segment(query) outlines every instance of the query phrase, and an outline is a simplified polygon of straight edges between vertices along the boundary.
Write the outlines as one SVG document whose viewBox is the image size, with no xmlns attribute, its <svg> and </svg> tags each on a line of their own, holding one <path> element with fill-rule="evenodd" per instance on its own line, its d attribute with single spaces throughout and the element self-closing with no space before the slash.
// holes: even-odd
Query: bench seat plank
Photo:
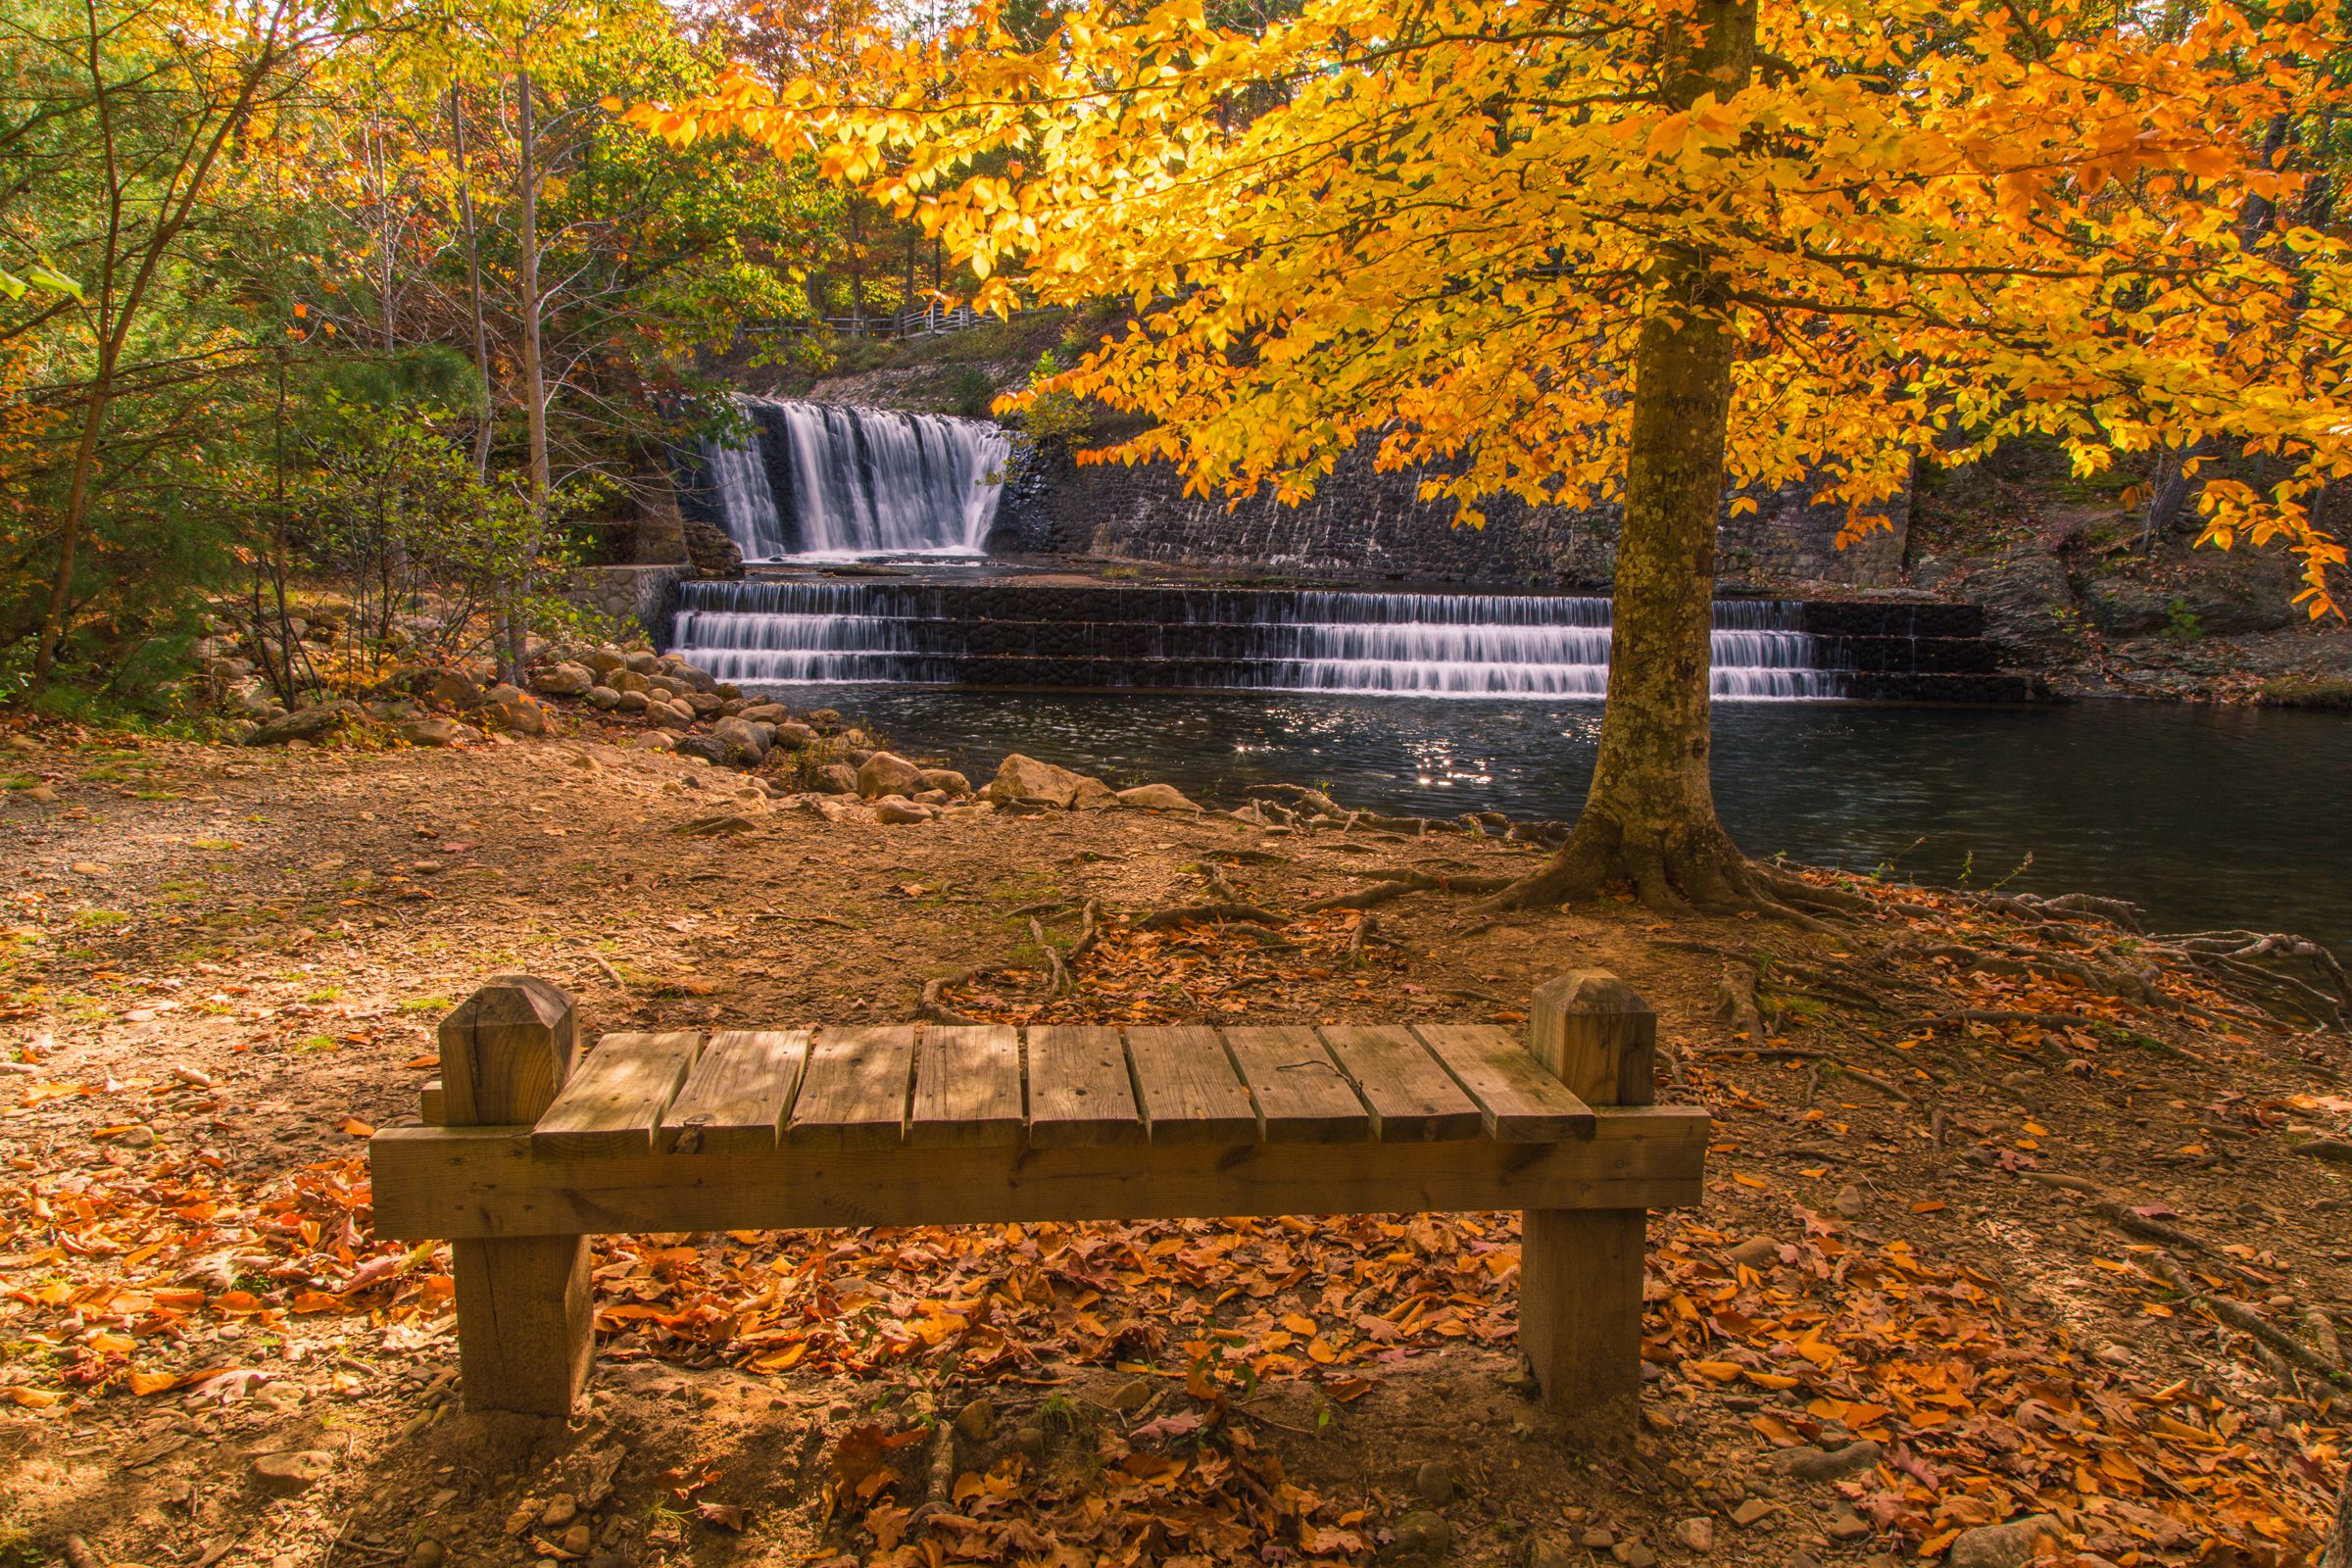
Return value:
<svg viewBox="0 0 2352 1568">
<path fill-rule="evenodd" d="M 536 1152 L 563 1156 L 649 1152 L 656 1130 L 695 1061 L 703 1038 L 692 1032 L 608 1034 L 588 1053 L 532 1129 L 531 1142 Z"/>
<path fill-rule="evenodd" d="M 1371 1110 L 1375 1135 L 1383 1143 L 1475 1139 L 1484 1129 L 1484 1115 L 1476 1103 L 1421 1042 L 1402 1026 L 1325 1026 L 1320 1034 Z"/>
<path fill-rule="evenodd" d="M 1128 1055 L 1151 1139 L 1155 1144 L 1236 1144 L 1256 1142 L 1259 1131 L 1256 1111 L 1215 1030 L 1197 1026 L 1130 1028 L 1125 1033 Z"/>
<path fill-rule="evenodd" d="M 1329 1143 L 1368 1141 L 1371 1137 L 1371 1116 L 1311 1027 L 1298 1026 L 1230 1028 L 1222 1032 L 1233 1060 L 1256 1102 L 1264 1142 Z"/>
<path fill-rule="evenodd" d="M 1022 1140 L 1023 1114 L 1020 1039 L 1009 1025 L 989 1024 L 972 1026 L 926 1025 L 917 1048 L 907 1144 L 926 1147 L 1018 1143 Z"/>
<path fill-rule="evenodd" d="M 1595 1137 L 1552 1143 L 1241 1144 L 1215 1152 L 1184 1145 L 1085 1148 L 822 1149 L 792 1141 L 770 1152 L 711 1155 L 640 1152 L 601 1158 L 538 1157 L 514 1128 L 384 1128 L 372 1141 L 376 1235 L 405 1240 L 708 1230 L 1420 1211 L 1672 1207 L 1699 1202 L 1710 1119 L 1700 1106 L 1595 1107 Z"/>
<path fill-rule="evenodd" d="M 903 1140 L 916 1034 L 913 1025 L 895 1026 L 828 1026 L 818 1030 L 810 1046 L 802 1085 L 787 1125 L 786 1142 L 804 1147 L 841 1149 L 898 1148 Z"/>
<path fill-rule="evenodd" d="M 674 1152 L 711 1153 L 773 1150 L 796 1093 L 809 1043 L 809 1030 L 735 1030 L 713 1033 L 677 1097 L 662 1118 L 659 1148 Z"/>
<path fill-rule="evenodd" d="M 1095 1026 L 1036 1026 L 1027 1030 L 1028 1143 L 1038 1149 L 1144 1144 L 1149 1136 L 1137 1108 L 1118 1029 Z"/>
<path fill-rule="evenodd" d="M 1487 1135 L 1501 1142 L 1541 1142 L 1592 1136 L 1593 1110 L 1542 1066 L 1509 1032 L 1494 1026 L 1423 1024 L 1413 1029 L 1465 1092 L 1481 1106 Z"/>
</svg>

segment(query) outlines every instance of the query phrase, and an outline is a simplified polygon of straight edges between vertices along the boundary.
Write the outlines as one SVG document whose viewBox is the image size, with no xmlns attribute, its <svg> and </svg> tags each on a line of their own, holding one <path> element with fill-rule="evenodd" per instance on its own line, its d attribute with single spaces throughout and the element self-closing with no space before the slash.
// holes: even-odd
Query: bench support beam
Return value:
<svg viewBox="0 0 2352 1568">
<path fill-rule="evenodd" d="M 580 1235 L 452 1242 L 463 1392 L 467 1409 L 568 1417 L 585 1380 L 594 1347 L 588 1241 Z M 439 1030 L 444 1117 L 453 1127 L 534 1123 L 560 1094 L 576 1054 L 577 1020 L 571 997 L 546 981 L 526 976 L 500 976 L 478 991 L 446 1019 Z"/>
<path fill-rule="evenodd" d="M 1519 1343 L 1550 1409 L 1583 1415 L 1629 1414 L 1642 1383 L 1641 1354 L 1646 1209 L 1533 1209 L 1523 1213 Z M 1530 1006 L 1530 1051 L 1572 1092 L 1595 1108 L 1653 1104 L 1655 1013 L 1634 989 L 1606 970 L 1569 971 L 1536 990 Z"/>
</svg>

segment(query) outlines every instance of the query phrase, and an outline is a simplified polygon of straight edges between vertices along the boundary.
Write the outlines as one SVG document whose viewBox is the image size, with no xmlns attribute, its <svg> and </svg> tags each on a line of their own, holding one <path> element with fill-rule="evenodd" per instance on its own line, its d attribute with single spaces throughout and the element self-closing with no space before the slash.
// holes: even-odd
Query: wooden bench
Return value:
<svg viewBox="0 0 2352 1568">
<path fill-rule="evenodd" d="M 1264 1027 L 905 1026 L 609 1034 L 580 1055 L 572 1000 L 543 979 L 500 976 L 460 1005 L 439 1028 L 441 1078 L 425 1090 L 424 1126 L 385 1128 L 370 1143 L 375 1231 L 384 1238 L 452 1240 L 464 1395 L 470 1408 L 568 1414 L 593 1355 L 587 1236 L 607 1233 L 1506 1209 L 1523 1210 L 1520 1345 L 1552 1406 L 1580 1411 L 1638 1393 L 1646 1210 L 1698 1202 L 1710 1121 L 1701 1108 L 1653 1104 L 1654 1014 L 1629 986 L 1602 971 L 1579 971 L 1536 990 L 1527 1044 L 1487 1025 Z"/>
</svg>

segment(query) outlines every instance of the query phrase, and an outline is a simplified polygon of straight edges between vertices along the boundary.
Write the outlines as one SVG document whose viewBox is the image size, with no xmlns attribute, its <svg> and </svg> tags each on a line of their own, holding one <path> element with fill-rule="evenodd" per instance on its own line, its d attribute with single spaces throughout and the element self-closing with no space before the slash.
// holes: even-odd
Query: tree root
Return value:
<svg viewBox="0 0 2352 1568">
<path fill-rule="evenodd" d="M 1033 915 L 1028 922 L 1034 943 L 1044 956 L 1049 967 L 1047 1000 L 1057 999 L 1072 989 L 1072 980 L 1061 954 L 1051 942 L 1039 921 Z"/>
<path fill-rule="evenodd" d="M 1193 924 L 1234 922 L 1279 927 L 1289 924 L 1288 917 L 1254 906 L 1220 902 L 1167 907 L 1145 914 L 1132 922 L 1132 928 L 1138 930 L 1160 930 Z"/>
<path fill-rule="evenodd" d="M 1479 894 L 1498 893 L 1512 885 L 1514 878 L 1499 875 L 1437 876 L 1409 871 L 1397 873 L 1369 873 L 1383 878 L 1367 888 L 1307 903 L 1299 906 L 1306 912 L 1336 909 L 1369 909 L 1413 893 Z"/>
<path fill-rule="evenodd" d="M 1100 902 L 1089 898 L 1083 908 L 1080 934 L 1066 956 L 1067 962 L 1074 963 L 1088 954 L 1100 939 L 1103 929 L 1100 922 Z"/>
<path fill-rule="evenodd" d="M 950 1025 L 973 1025 L 983 1021 L 957 1011 L 945 1003 L 944 994 L 946 989 L 967 983 L 985 972 L 976 966 L 952 976 L 937 978 L 925 983 L 917 1008 L 918 1016 L 926 1021 Z"/>
<path fill-rule="evenodd" d="M 2352 1393 L 2352 1373 L 2329 1361 L 2300 1340 L 2274 1325 L 2238 1301 L 2194 1287 L 2180 1270 L 2161 1258 L 2150 1258 L 2148 1267 L 2180 1294 L 2183 1300 L 2198 1301 L 2219 1320 L 2256 1339 L 2278 1354 L 2325 1380 L 2337 1389 Z"/>
<path fill-rule="evenodd" d="M 1719 986 L 1715 1016 L 1735 1036 L 1744 1035 L 1749 1042 L 1761 1042 L 1767 1037 L 1768 1029 L 1758 1002 L 1756 970 L 1741 966 L 1727 970 Z"/>
</svg>

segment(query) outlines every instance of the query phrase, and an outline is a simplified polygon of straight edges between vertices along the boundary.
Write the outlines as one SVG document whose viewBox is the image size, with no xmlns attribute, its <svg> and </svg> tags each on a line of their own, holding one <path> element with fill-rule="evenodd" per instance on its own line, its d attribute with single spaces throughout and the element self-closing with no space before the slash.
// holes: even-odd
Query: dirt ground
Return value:
<svg viewBox="0 0 2352 1568">
<path fill-rule="evenodd" d="M 2352 1097 L 2342 1034 L 2262 1018 L 2213 971 L 2090 923 L 1827 879 L 1857 907 L 1817 932 L 1770 919 L 1666 918 L 1623 902 L 1493 919 L 1442 891 L 1354 909 L 1301 910 L 1386 867 L 1470 876 L 1533 863 L 1523 845 L 1120 810 L 921 822 L 834 821 L 707 763 L 605 744 L 591 731 L 448 751 L 266 751 L 46 735 L 0 752 L 0 1564 L 410 1564 L 1173 1563 L 1442 1557 L 1460 1563 L 1873 1565 L 1949 1553 L 1957 1568 L 2006 1568 L 2034 1550 L 2078 1564 L 2298 1563 L 2317 1544 L 2347 1457 Z M 1566 967 L 1615 969 L 1658 1007 L 1665 1099 L 1704 1102 L 1718 1119 L 1704 1206 L 1652 1219 L 1646 1395 L 1633 1433 L 1575 1429 L 1532 1400 L 1513 1354 L 1516 1217 L 1494 1214 L 606 1239 L 596 1250 L 600 1356 L 586 1411 L 570 1423 L 467 1416 L 459 1401 L 446 1250 L 378 1244 L 369 1235 L 365 1135 L 415 1114 L 439 1016 L 492 972 L 527 970 L 577 997 L 585 1030 L 912 1018 L 929 979 L 957 1011 L 1010 1020 L 1521 1021 L 1529 989 Z M 1208 873 L 1290 922 L 1137 931 L 1127 917 L 1197 899 Z M 1051 1003 L 1029 919 L 1065 948 L 1093 900 L 1107 929 Z"/>
</svg>

